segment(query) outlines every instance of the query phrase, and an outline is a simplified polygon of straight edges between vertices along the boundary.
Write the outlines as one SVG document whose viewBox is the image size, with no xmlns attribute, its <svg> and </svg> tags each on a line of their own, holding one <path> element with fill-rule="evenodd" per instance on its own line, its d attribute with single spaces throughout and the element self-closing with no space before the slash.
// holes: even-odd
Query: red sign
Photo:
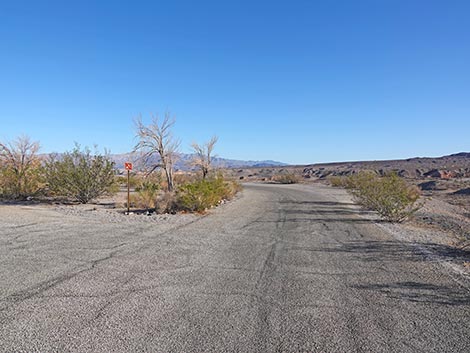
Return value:
<svg viewBox="0 0 470 353">
<path fill-rule="evenodd" d="M 133 166 L 132 163 L 130 163 L 126 162 L 125 165 L 125 170 L 129 170 L 128 171 L 132 170 Z"/>
</svg>

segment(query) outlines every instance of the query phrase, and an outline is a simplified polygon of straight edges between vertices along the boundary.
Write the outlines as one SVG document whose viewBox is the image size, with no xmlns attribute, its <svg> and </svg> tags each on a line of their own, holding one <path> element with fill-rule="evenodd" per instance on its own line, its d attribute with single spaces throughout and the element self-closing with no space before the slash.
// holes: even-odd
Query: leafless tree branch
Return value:
<svg viewBox="0 0 470 353">
<path fill-rule="evenodd" d="M 205 179 L 211 169 L 212 165 L 212 159 L 215 157 L 212 155 L 215 145 L 218 140 L 218 136 L 213 136 L 209 141 L 200 146 L 197 142 L 193 142 L 191 146 L 193 150 L 194 154 L 191 164 L 193 166 L 201 169 L 203 179 Z"/>
<path fill-rule="evenodd" d="M 173 177 L 174 173 L 174 166 L 178 157 L 178 151 L 180 143 L 172 134 L 172 128 L 176 120 L 167 112 L 161 122 L 157 115 L 152 116 L 152 122 L 148 125 L 144 124 L 141 116 L 135 119 L 136 131 L 136 136 L 139 140 L 134 148 L 134 152 L 141 151 L 143 160 L 145 164 L 149 164 L 152 157 L 158 156 L 159 161 L 152 166 L 152 170 L 159 168 L 164 170 L 168 186 L 168 191 L 172 191 L 174 187 Z"/>
<path fill-rule="evenodd" d="M 0 167 L 5 168 L 11 171 L 14 177 L 14 185 L 13 189 L 14 197 L 22 196 L 28 184 L 28 172 L 39 163 L 38 160 L 37 154 L 40 148 L 39 142 L 33 141 L 28 137 L 22 136 L 11 142 L 7 143 L 0 142 Z"/>
</svg>

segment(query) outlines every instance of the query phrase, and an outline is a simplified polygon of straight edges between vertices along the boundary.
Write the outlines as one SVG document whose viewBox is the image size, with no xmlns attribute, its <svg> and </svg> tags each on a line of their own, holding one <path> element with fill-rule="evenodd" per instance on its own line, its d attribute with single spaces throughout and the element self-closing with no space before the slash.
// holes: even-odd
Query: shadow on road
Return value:
<svg viewBox="0 0 470 353">
<path fill-rule="evenodd" d="M 292 250 L 334 254 L 338 255 L 345 262 L 356 260 L 365 268 L 372 262 L 377 263 L 381 267 L 383 263 L 387 263 L 393 268 L 402 268 L 406 262 L 459 262 L 470 261 L 470 251 L 455 248 L 450 246 L 430 243 L 404 243 L 397 241 L 376 241 L 354 240 L 340 243 L 331 243 L 325 246 L 316 248 L 296 246 L 291 248 Z M 419 281 L 405 281 L 386 283 L 367 283 L 367 279 L 363 279 L 366 283 L 353 284 L 350 288 L 378 293 L 393 299 L 402 300 L 419 303 L 438 304 L 454 306 L 463 306 L 470 305 L 470 293 L 468 289 L 462 287 L 425 283 Z M 371 269 L 376 267 L 371 264 Z"/>
<path fill-rule="evenodd" d="M 385 223 L 388 221 L 377 219 L 354 218 L 345 218 L 347 217 L 342 218 L 334 217 L 336 218 L 324 217 L 306 217 L 304 218 L 298 217 L 294 218 L 288 218 L 285 222 L 313 222 L 330 223 L 334 223 L 359 224 Z"/>
<path fill-rule="evenodd" d="M 343 243 L 339 247 L 321 249 L 326 252 L 345 253 L 356 255 L 363 261 L 438 261 L 445 261 L 449 260 L 464 261 L 470 260 L 470 250 L 460 249 L 448 245 L 429 243 L 405 243 L 397 241 L 374 241 L 354 240 Z"/>
<path fill-rule="evenodd" d="M 361 290 L 374 291 L 393 299 L 404 300 L 419 303 L 429 303 L 434 304 L 455 306 L 464 305 L 470 305 L 470 296 L 467 290 L 459 288 L 452 288 L 445 286 L 425 283 L 411 282 L 399 282 L 387 284 L 371 284 L 350 286 L 353 288 Z"/>
<path fill-rule="evenodd" d="M 283 211 L 287 214 L 294 214 L 315 215 L 350 215 L 359 214 L 372 215 L 376 213 L 370 211 L 359 209 L 336 208 L 334 209 L 301 209 L 303 210 L 297 209 L 290 209 Z"/>
<path fill-rule="evenodd" d="M 360 224 L 375 223 L 385 222 L 378 218 L 375 212 L 369 211 L 362 208 L 354 203 L 325 201 L 300 201 L 282 200 L 278 202 L 283 206 L 283 213 L 289 217 L 285 220 L 288 222 L 334 222 Z M 369 216 L 367 217 L 359 217 L 357 216 Z"/>
<path fill-rule="evenodd" d="M 298 201 L 286 200 L 282 200 L 278 202 L 282 204 L 303 205 L 307 205 L 328 206 L 335 206 L 333 207 L 342 206 L 358 206 L 354 203 L 343 202 L 323 201 Z"/>
</svg>

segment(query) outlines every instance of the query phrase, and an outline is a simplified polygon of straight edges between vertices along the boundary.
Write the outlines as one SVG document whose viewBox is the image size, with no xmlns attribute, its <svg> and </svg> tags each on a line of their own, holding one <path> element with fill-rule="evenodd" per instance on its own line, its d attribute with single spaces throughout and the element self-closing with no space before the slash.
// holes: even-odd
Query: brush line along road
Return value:
<svg viewBox="0 0 470 353">
<path fill-rule="evenodd" d="M 470 295 L 465 278 L 456 279 L 456 275 L 421 253 L 411 244 L 399 241 L 371 220 L 369 215 L 349 202 L 343 191 L 321 186 L 246 185 L 241 197 L 194 222 L 163 231 L 158 224 L 98 222 L 60 214 L 53 210 L 35 209 L 23 210 L 20 219 L 10 216 L 13 209 L 3 206 L 0 235 L 0 351 L 11 352 L 293 352 L 470 352 Z"/>
</svg>

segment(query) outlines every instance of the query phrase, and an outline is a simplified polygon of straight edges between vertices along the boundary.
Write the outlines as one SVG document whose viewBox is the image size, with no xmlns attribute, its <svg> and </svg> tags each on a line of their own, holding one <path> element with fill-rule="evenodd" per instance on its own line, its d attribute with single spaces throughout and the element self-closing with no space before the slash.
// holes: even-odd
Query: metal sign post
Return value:
<svg viewBox="0 0 470 353">
<path fill-rule="evenodd" d="M 130 210 L 130 172 L 132 169 L 132 163 L 125 162 L 125 168 L 127 171 L 127 213 L 129 216 Z"/>
</svg>

